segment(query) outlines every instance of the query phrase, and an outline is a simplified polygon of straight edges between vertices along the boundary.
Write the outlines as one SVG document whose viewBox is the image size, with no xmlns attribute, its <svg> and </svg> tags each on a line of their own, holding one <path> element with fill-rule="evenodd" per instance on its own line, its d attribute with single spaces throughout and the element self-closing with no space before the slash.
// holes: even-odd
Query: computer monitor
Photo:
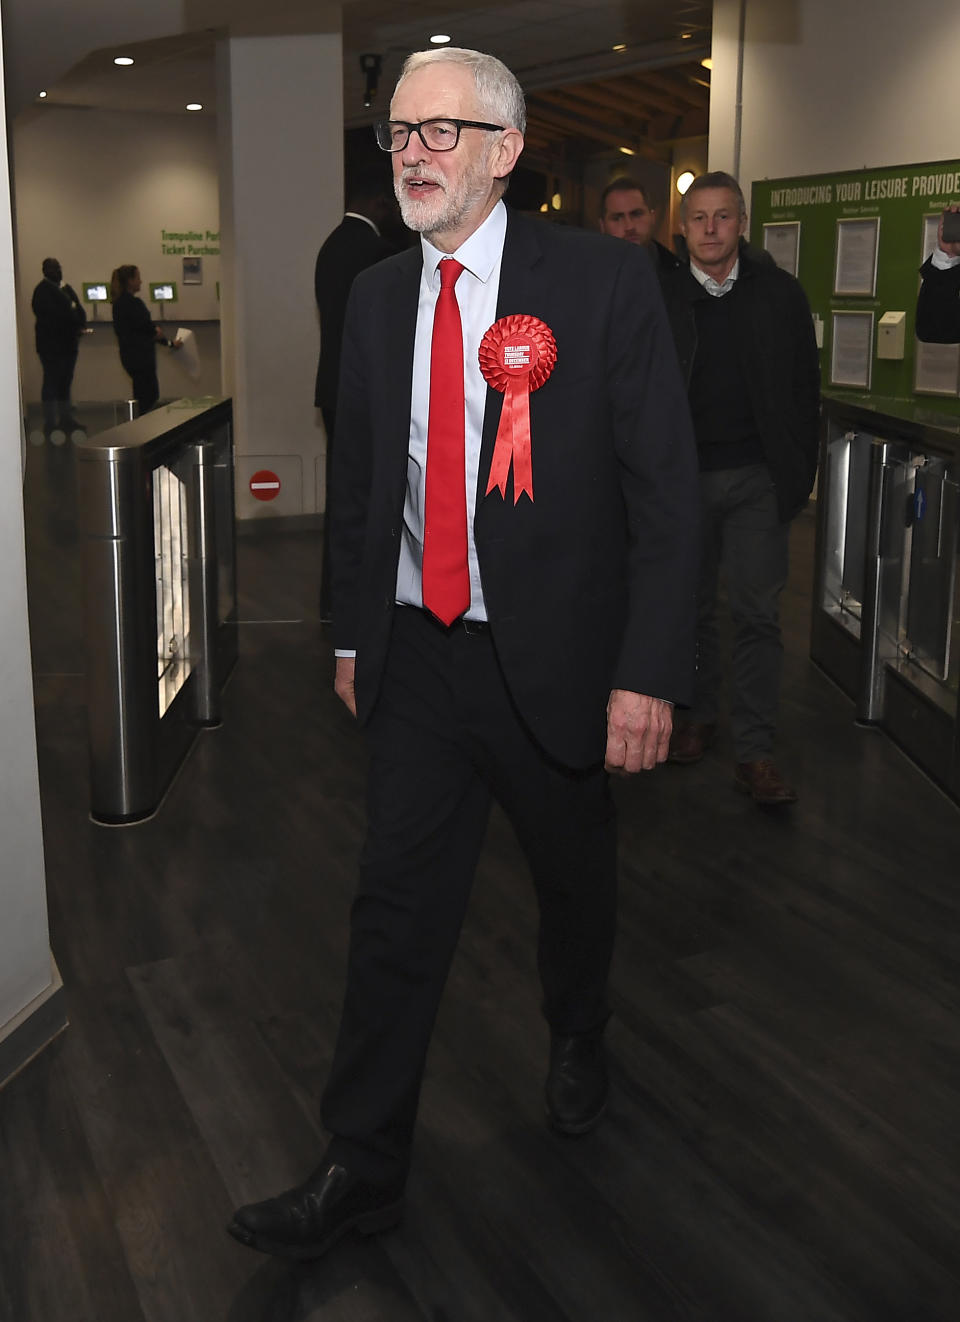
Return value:
<svg viewBox="0 0 960 1322">
<path fill-rule="evenodd" d="M 82 297 L 85 302 L 93 302 L 108 301 L 109 297 L 109 291 L 107 282 L 83 282 L 82 287 Z"/>
<path fill-rule="evenodd" d="M 176 282 L 170 281 L 163 282 L 150 282 L 149 287 L 151 301 L 159 302 L 166 301 L 177 302 L 177 287 Z"/>
</svg>

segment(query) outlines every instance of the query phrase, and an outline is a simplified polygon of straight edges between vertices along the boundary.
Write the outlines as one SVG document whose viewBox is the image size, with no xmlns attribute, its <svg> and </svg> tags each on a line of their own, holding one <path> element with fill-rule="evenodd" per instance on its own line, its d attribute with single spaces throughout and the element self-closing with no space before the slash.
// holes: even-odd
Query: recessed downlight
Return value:
<svg viewBox="0 0 960 1322">
<path fill-rule="evenodd" d="M 635 150 L 627 146 L 622 145 L 617 149 L 623 154 L 629 156 L 633 156 L 636 154 Z"/>
<path fill-rule="evenodd" d="M 130 66 L 134 64 L 134 60 L 133 57 L 125 56 L 119 56 L 114 58 L 114 64 L 118 66 Z"/>
<path fill-rule="evenodd" d="M 186 111 L 201 111 L 203 107 L 202 103 L 195 102 L 191 102 L 186 105 Z"/>
<path fill-rule="evenodd" d="M 447 34 L 438 33 L 431 36 L 429 39 L 432 44 L 442 45 L 451 42 L 451 37 Z"/>
<path fill-rule="evenodd" d="M 38 94 L 39 99 L 43 99 L 47 97 L 47 91 L 41 90 Z"/>
<path fill-rule="evenodd" d="M 627 49 L 626 43 L 621 43 L 613 46 L 611 51 L 617 52 L 621 52 Z"/>
</svg>

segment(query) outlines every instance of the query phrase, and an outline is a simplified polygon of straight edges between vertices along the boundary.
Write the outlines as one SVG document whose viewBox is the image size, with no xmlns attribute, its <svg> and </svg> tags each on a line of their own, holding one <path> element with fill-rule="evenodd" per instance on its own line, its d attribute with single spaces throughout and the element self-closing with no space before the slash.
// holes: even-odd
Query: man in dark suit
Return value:
<svg viewBox="0 0 960 1322">
<path fill-rule="evenodd" d="M 916 335 L 921 341 L 939 343 L 960 343 L 960 242 L 945 241 L 943 237 L 943 217 L 938 228 L 938 246 L 921 268 L 922 285 L 918 297 L 916 313 Z M 955 213 L 960 211 L 960 206 L 954 205 L 948 209 Z"/>
<path fill-rule="evenodd" d="M 363 726 L 369 747 L 368 832 L 354 907 L 345 1004 L 321 1116 L 331 1137 L 324 1161 L 304 1185 L 236 1212 L 230 1233 L 253 1247 L 290 1258 L 315 1258 L 346 1230 L 382 1230 L 399 1220 L 426 1052 L 494 796 L 508 813 L 529 861 L 540 906 L 538 963 L 551 1047 L 545 1094 L 548 1122 L 562 1134 L 583 1134 L 597 1123 L 608 1099 L 603 1039 L 615 922 L 616 838 L 607 773 L 652 770 L 667 754 L 673 701 L 687 701 L 691 681 L 697 548 L 695 455 L 683 389 L 652 265 L 630 245 L 508 213 L 500 199 L 523 145 L 524 99 L 514 76 L 494 57 L 449 48 L 410 56 L 377 139 L 393 156 L 395 186 L 405 224 L 421 233 L 421 245 L 358 276 L 348 307 L 338 408 L 333 544 L 336 691 Z"/>
<path fill-rule="evenodd" d="M 33 291 L 32 309 L 36 319 L 35 330 L 36 350 L 44 370 L 41 393 L 45 430 L 48 434 L 59 427 L 67 432 L 78 425 L 71 412 L 71 387 L 78 354 L 78 342 L 86 321 L 86 314 L 75 292 L 69 284 L 62 284 L 62 267 L 56 258 L 45 258 L 42 264 L 43 278 Z"/>
<path fill-rule="evenodd" d="M 379 232 L 392 205 L 386 170 L 367 165 L 352 172 L 347 182 L 345 217 L 320 248 L 315 265 L 315 295 L 320 318 L 321 344 L 315 388 L 315 406 L 321 410 L 326 434 L 325 471 L 326 510 L 324 524 L 324 543 L 321 573 L 321 618 L 328 623 L 330 619 L 329 531 L 331 524 L 331 475 L 342 336 L 348 296 L 354 279 L 363 270 L 391 254 L 393 249 Z"/>
</svg>

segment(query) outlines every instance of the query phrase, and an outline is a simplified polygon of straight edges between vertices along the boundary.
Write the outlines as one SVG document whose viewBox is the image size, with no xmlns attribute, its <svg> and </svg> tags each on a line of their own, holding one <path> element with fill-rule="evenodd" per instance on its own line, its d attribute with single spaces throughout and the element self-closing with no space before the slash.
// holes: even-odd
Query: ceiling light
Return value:
<svg viewBox="0 0 960 1322">
<path fill-rule="evenodd" d="M 47 97 L 47 93 L 45 90 L 41 90 L 38 95 L 41 100 Z"/>
<path fill-rule="evenodd" d="M 681 32 L 680 36 L 682 40 L 687 40 L 691 39 L 693 34 L 690 32 Z"/>
<path fill-rule="evenodd" d="M 701 66 L 702 67 L 708 70 L 712 70 L 712 58 L 708 56 L 703 58 L 700 62 Z"/>
<path fill-rule="evenodd" d="M 635 150 L 629 147 L 625 146 L 621 146 L 617 149 L 625 155 L 632 156 L 636 154 Z"/>
<path fill-rule="evenodd" d="M 193 102 L 186 105 L 186 111 L 201 111 L 203 108 L 202 104 L 197 102 Z"/>
<path fill-rule="evenodd" d="M 676 181 L 677 190 L 681 195 L 685 195 L 695 178 L 694 173 L 688 170 L 681 173 Z"/>
<path fill-rule="evenodd" d="M 451 38 L 449 35 L 440 33 L 431 36 L 429 39 L 431 43 L 441 45 L 450 42 Z"/>
<path fill-rule="evenodd" d="M 612 49 L 615 52 L 619 52 L 626 51 L 627 47 L 625 43 L 621 43 L 613 46 Z"/>
<path fill-rule="evenodd" d="M 114 58 L 114 64 L 120 66 L 129 66 L 134 64 L 134 58 L 127 56 L 119 56 Z"/>
</svg>

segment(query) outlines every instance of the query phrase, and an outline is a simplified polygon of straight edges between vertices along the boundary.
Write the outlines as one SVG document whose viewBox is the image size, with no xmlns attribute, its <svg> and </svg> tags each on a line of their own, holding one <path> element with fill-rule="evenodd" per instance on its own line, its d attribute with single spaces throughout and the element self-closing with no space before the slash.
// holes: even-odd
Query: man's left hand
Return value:
<svg viewBox="0 0 960 1322">
<path fill-rule="evenodd" d="M 608 732 L 605 767 L 608 771 L 626 774 L 653 769 L 657 764 L 666 760 L 672 728 L 672 705 L 662 700 L 626 690 L 615 689 L 611 693 L 607 709 L 607 728 Z"/>
</svg>

